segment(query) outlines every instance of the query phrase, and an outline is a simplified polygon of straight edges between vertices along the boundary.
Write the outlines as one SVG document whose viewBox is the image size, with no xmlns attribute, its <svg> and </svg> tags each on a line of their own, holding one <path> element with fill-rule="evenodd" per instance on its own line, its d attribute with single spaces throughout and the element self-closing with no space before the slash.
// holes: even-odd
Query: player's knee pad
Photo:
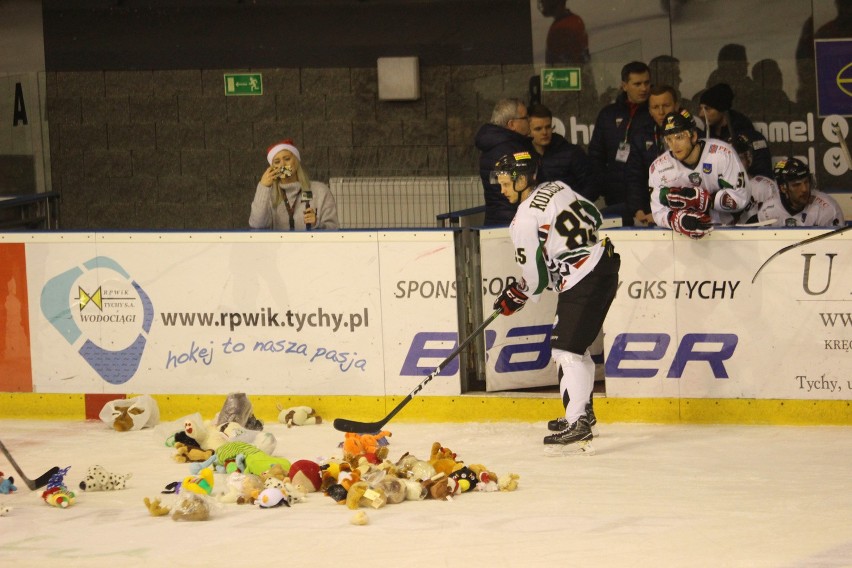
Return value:
<svg viewBox="0 0 852 568">
<path fill-rule="evenodd" d="M 562 366 L 564 365 L 569 366 L 582 363 L 584 359 L 584 355 L 578 354 L 568 351 L 554 348 L 552 351 L 552 358 L 557 365 Z"/>
</svg>

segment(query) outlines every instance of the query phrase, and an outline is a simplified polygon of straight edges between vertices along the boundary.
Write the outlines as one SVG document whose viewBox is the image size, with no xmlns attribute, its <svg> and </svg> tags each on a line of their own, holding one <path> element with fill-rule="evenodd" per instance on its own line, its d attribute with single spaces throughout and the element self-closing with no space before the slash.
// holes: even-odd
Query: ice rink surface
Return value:
<svg viewBox="0 0 852 568">
<path fill-rule="evenodd" d="M 541 440 L 546 430 L 544 423 L 389 424 L 391 461 L 407 452 L 427 460 L 434 441 L 456 452 L 458 460 L 485 465 L 497 474 L 518 473 L 521 483 L 515 492 L 466 492 L 449 501 L 411 501 L 365 510 L 370 523 L 360 527 L 350 522 L 355 512 L 317 492 L 289 508 L 260 509 L 249 505 L 219 504 L 208 522 L 180 522 L 149 515 L 142 498 L 164 497 L 167 504 L 175 496 L 159 494 L 166 485 L 190 475 L 188 464 L 177 464 L 155 429 L 119 433 L 100 422 L 0 421 L 0 437 L 29 478 L 35 478 L 54 465 L 71 467 L 65 482 L 75 490 L 90 465 L 101 465 L 113 473 L 134 473 L 125 491 L 77 492 L 77 501 L 67 509 L 51 507 L 17 478 L 18 492 L 0 496 L 0 504 L 14 507 L 0 522 L 0 567 L 289 566 L 513 567 L 544 566 L 852 567 L 852 427 L 729 426 L 600 424 L 595 456 L 544 457 Z M 340 457 L 343 435 L 326 424 L 290 428 L 274 422 L 266 427 L 279 441 L 274 453 L 295 460 Z M 0 471 L 17 476 L 1 454 Z M 223 487 L 225 474 L 217 474 L 214 494 Z"/>
</svg>

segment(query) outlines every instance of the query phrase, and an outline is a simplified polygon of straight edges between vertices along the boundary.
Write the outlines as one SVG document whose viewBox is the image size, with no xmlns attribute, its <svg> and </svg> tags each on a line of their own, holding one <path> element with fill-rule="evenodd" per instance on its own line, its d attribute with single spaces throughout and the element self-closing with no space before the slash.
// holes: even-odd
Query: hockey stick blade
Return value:
<svg viewBox="0 0 852 568">
<path fill-rule="evenodd" d="M 333 422 L 333 427 L 338 431 L 361 434 L 375 433 L 379 431 L 410 402 L 417 393 L 429 382 L 465 348 L 491 323 L 501 314 L 501 310 L 497 309 L 452 352 L 445 360 L 441 362 L 435 370 L 422 381 L 386 416 L 382 420 L 374 422 L 361 422 L 337 417 Z"/>
<path fill-rule="evenodd" d="M 818 235 L 784 247 L 777 251 L 762 264 L 754 275 L 751 281 L 753 285 L 762 270 L 766 266 L 775 258 L 788 251 L 801 246 L 820 240 L 838 235 L 852 228 L 852 224 L 844 227 Z"/>
<path fill-rule="evenodd" d="M 53 475 L 59 471 L 59 467 L 55 466 L 34 480 L 27 477 L 20 468 L 1 440 L 0 443 L 0 449 L 15 470 L 30 490 L 34 490 L 45 486 Z"/>
</svg>

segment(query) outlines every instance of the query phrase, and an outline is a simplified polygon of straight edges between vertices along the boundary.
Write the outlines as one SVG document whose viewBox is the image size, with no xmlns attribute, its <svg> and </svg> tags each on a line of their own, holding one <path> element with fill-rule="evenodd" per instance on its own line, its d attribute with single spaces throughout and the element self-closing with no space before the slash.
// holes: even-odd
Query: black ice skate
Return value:
<svg viewBox="0 0 852 568">
<path fill-rule="evenodd" d="M 598 437 L 598 432 L 596 426 L 597 423 L 592 400 L 585 407 L 586 416 L 588 420 L 593 436 Z M 569 424 L 567 418 L 562 417 L 548 421 L 548 431 L 559 432 L 568 428 Z"/>
<path fill-rule="evenodd" d="M 590 455 L 594 454 L 594 448 L 590 445 L 593 437 L 588 418 L 584 415 L 564 430 L 548 436 L 544 437 L 545 451 L 545 455 L 558 456 L 576 454 L 586 454 Z"/>
</svg>

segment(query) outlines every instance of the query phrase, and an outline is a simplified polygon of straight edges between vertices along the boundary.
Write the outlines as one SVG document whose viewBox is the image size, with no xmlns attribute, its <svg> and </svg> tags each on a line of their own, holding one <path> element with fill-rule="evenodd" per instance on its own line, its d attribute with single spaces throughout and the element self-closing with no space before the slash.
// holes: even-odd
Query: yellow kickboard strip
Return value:
<svg viewBox="0 0 852 568">
<path fill-rule="evenodd" d="M 636 399 L 595 397 L 594 402 L 595 413 L 600 422 L 627 422 L 701 424 L 832 425 L 852 425 L 852 401 L 844 400 L 716 399 Z M 494 395 L 473 394 L 446 397 L 420 396 L 411 400 L 393 420 L 397 422 L 534 422 L 552 419 L 563 414 L 562 404 L 556 396 L 532 397 L 524 395 L 516 397 L 506 393 Z M 332 396 L 249 396 L 255 416 L 264 422 L 278 422 L 279 407 L 310 406 L 328 423 L 338 417 L 370 422 L 382 420 L 404 397 Z M 85 394 L 27 393 L 0 393 L 0 419 L 85 420 Z M 152 395 L 159 405 L 161 421 L 171 421 L 196 412 L 208 420 L 221 410 L 226 395 L 170 395 Z M 127 399 L 138 395 L 128 394 Z"/>
</svg>

